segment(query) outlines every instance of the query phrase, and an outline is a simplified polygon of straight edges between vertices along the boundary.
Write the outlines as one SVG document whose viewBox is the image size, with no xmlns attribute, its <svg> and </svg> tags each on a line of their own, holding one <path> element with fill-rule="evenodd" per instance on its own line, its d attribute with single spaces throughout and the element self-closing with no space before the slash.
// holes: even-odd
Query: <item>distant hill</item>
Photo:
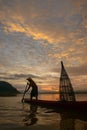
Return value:
<svg viewBox="0 0 87 130">
<path fill-rule="evenodd" d="M 20 93 L 20 92 L 9 83 L 4 81 L 0 81 L 0 96 L 14 96 Z"/>
</svg>

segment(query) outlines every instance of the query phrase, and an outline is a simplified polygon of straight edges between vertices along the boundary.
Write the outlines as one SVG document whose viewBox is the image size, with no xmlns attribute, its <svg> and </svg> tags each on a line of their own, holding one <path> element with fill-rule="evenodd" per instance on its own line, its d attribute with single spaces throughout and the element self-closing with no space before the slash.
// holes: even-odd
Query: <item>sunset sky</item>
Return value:
<svg viewBox="0 0 87 130">
<path fill-rule="evenodd" d="M 54 91 L 58 90 L 59 84 L 59 80 L 61 68 L 61 63 L 60 65 L 61 60 L 63 61 L 66 69 L 71 79 L 72 84 L 75 90 L 87 90 L 87 0 L 0 0 L 0 81 L 6 81 L 10 83 L 15 87 L 20 90 L 25 88 L 26 82 L 26 78 L 30 76 L 32 77 L 39 87 L 39 90 Z"/>
</svg>

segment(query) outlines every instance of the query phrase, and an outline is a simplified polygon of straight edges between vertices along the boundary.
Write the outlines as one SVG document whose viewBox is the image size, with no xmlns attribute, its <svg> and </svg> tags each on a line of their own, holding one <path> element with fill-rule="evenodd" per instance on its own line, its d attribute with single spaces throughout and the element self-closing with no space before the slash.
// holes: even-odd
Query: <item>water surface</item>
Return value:
<svg viewBox="0 0 87 130">
<path fill-rule="evenodd" d="M 58 112 L 52 109 L 44 108 L 43 108 L 39 106 L 32 105 L 26 104 L 21 103 L 22 95 L 17 95 L 19 96 L 11 97 L 0 97 L 0 130 L 5 129 L 11 129 L 21 127 L 25 127 L 27 128 L 31 126 L 33 129 L 33 126 L 48 126 L 48 125 L 55 130 L 78 130 L 78 129 L 82 130 L 86 130 L 87 128 L 87 114 L 83 113 L 83 115 L 77 113 L 64 111 L 62 112 Z M 58 100 L 59 96 L 58 94 L 40 94 L 39 97 L 39 99 L 52 100 Z M 76 97 L 77 100 L 87 100 L 87 94 L 77 94 Z"/>
</svg>

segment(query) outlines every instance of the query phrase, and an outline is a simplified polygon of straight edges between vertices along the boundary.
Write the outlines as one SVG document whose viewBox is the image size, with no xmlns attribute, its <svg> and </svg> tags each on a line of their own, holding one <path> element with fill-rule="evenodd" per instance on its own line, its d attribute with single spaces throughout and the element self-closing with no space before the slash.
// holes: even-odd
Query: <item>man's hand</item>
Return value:
<svg viewBox="0 0 87 130">
<path fill-rule="evenodd" d="M 27 84 L 28 85 L 29 85 L 28 81 Z"/>
</svg>

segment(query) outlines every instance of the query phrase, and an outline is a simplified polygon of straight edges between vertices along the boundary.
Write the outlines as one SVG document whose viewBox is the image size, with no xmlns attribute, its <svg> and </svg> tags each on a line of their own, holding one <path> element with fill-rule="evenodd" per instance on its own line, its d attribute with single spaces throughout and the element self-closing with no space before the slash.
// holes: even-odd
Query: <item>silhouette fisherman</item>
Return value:
<svg viewBox="0 0 87 130">
<path fill-rule="evenodd" d="M 28 82 L 27 84 L 28 86 L 28 90 L 27 88 L 26 93 L 31 87 L 32 89 L 30 95 L 30 97 L 31 101 L 33 97 L 35 97 L 37 101 L 38 97 L 38 88 L 36 84 L 32 79 L 33 78 L 28 77 L 30 78 L 27 78 Z"/>
</svg>

